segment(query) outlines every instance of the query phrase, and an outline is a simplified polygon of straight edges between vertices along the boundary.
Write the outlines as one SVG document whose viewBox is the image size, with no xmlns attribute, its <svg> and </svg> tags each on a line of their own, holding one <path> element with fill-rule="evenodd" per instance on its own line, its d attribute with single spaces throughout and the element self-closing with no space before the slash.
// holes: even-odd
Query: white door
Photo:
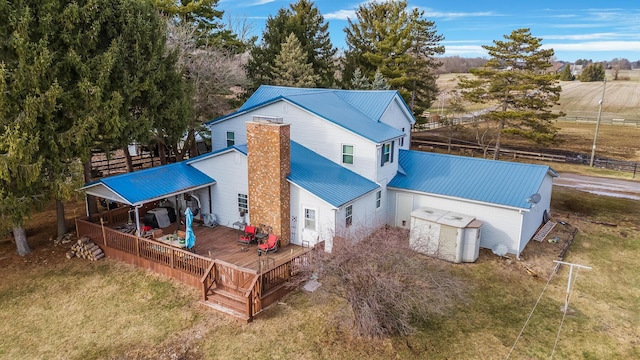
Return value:
<svg viewBox="0 0 640 360">
<path fill-rule="evenodd" d="M 405 194 L 397 194 L 396 207 L 396 220 L 395 222 L 396 226 L 404 228 L 410 228 L 410 214 L 413 209 L 413 196 Z"/>
</svg>

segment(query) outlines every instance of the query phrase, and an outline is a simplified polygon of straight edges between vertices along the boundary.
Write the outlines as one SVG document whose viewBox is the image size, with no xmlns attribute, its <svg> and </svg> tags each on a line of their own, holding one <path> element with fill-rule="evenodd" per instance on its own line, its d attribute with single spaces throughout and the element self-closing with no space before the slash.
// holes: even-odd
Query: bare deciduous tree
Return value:
<svg viewBox="0 0 640 360">
<path fill-rule="evenodd" d="M 192 149 L 195 145 L 195 136 L 197 132 L 206 133 L 206 129 L 201 125 L 207 121 L 230 112 L 234 108 L 233 101 L 241 88 L 248 84 L 244 67 L 246 60 L 240 55 L 233 54 L 228 51 L 210 46 L 198 46 L 195 27 L 189 24 L 176 24 L 170 20 L 168 29 L 169 33 L 167 43 L 169 49 L 177 52 L 178 58 L 177 64 L 184 72 L 185 76 L 192 87 L 193 105 L 192 117 L 182 148 L 176 150 L 178 161 L 183 158 L 186 151 Z"/>
<path fill-rule="evenodd" d="M 383 228 L 362 239 L 351 237 L 334 237 L 331 254 L 321 251 L 313 253 L 308 271 L 317 273 L 324 289 L 346 300 L 352 310 L 354 327 L 359 335 L 370 338 L 376 338 L 394 335 L 406 335 L 414 332 L 416 324 L 435 314 L 443 314 L 457 302 L 464 299 L 466 284 L 449 273 L 444 262 L 421 255 L 410 249 L 407 231 L 396 228 Z"/>
</svg>

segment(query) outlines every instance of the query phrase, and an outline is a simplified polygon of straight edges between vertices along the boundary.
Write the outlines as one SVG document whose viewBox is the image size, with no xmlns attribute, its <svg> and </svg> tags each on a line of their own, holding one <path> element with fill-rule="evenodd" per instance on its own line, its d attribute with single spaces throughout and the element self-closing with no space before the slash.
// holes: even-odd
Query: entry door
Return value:
<svg viewBox="0 0 640 360">
<path fill-rule="evenodd" d="M 410 225 L 410 214 L 413 209 L 413 196 L 405 194 L 397 194 L 396 215 L 396 226 L 409 229 Z"/>
</svg>

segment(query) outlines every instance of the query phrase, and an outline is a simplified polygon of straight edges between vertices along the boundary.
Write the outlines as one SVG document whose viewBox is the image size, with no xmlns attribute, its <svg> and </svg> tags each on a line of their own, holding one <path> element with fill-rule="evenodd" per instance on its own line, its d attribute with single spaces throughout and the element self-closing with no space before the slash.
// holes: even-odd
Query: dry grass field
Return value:
<svg viewBox="0 0 640 360">
<path fill-rule="evenodd" d="M 613 81 L 613 74 L 607 69 L 607 82 L 602 113 L 602 119 L 627 119 L 640 120 L 640 70 L 624 70 L 619 73 L 620 80 Z M 599 108 L 599 101 L 602 96 L 603 82 L 583 82 L 577 81 L 561 82 L 562 89 L 560 104 L 553 109 L 565 112 L 567 117 L 596 118 Z M 456 86 L 458 77 L 466 74 L 441 74 L 437 81 L 442 94 L 452 91 Z M 430 110 L 435 113 L 441 106 L 440 100 L 436 100 Z M 448 104 L 448 95 L 441 95 L 444 99 L 445 114 Z M 468 111 L 477 111 L 478 105 L 470 105 Z"/>
<path fill-rule="evenodd" d="M 554 357 L 560 359 L 628 359 L 640 357 L 640 263 L 636 260 L 640 246 L 640 206 L 637 201 L 601 197 L 558 187 L 553 193 L 552 216 L 568 224 L 558 227 L 551 236 L 563 237 L 569 229 L 578 228 L 579 232 L 565 260 L 592 266 L 592 271 L 579 271 L 571 293 L 570 312 L 560 328 L 568 274 L 567 268 L 562 268 L 542 294 L 561 244 L 531 242 L 520 260 L 500 258 L 483 249 L 479 260 L 472 264 L 446 264 L 450 271 L 469 285 L 465 301 L 455 305 L 455 310 L 443 316 L 434 316 L 409 337 L 371 340 L 356 337 L 350 327 L 352 314 L 343 300 L 333 296 L 323 286 L 314 294 L 295 291 L 257 317 L 252 324 L 242 325 L 197 305 L 198 291 L 161 277 L 109 259 L 93 262 L 78 259 L 68 260 L 63 256 L 68 246 L 53 246 L 50 237 L 55 231 L 55 206 L 50 206 L 34 216 L 27 226 L 33 253 L 23 258 L 16 256 L 14 246 L 8 241 L 0 242 L 0 319 L 0 358 L 13 359 L 375 359 L 504 359 L 513 347 L 510 359 L 548 359 L 556 343 Z M 539 297 L 540 302 L 517 343 L 516 339 Z M 68 208 L 80 211 L 83 204 L 75 204 Z"/>
</svg>

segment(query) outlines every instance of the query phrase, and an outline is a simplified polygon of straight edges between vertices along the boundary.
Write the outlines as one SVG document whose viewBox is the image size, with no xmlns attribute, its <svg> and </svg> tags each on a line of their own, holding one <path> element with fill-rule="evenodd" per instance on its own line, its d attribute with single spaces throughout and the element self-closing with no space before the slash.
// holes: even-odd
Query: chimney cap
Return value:
<svg viewBox="0 0 640 360">
<path fill-rule="evenodd" d="M 283 119 L 282 117 L 270 116 L 259 115 L 255 115 L 253 116 L 253 120 L 254 122 L 263 123 L 268 123 L 281 124 L 283 123 Z"/>
</svg>

